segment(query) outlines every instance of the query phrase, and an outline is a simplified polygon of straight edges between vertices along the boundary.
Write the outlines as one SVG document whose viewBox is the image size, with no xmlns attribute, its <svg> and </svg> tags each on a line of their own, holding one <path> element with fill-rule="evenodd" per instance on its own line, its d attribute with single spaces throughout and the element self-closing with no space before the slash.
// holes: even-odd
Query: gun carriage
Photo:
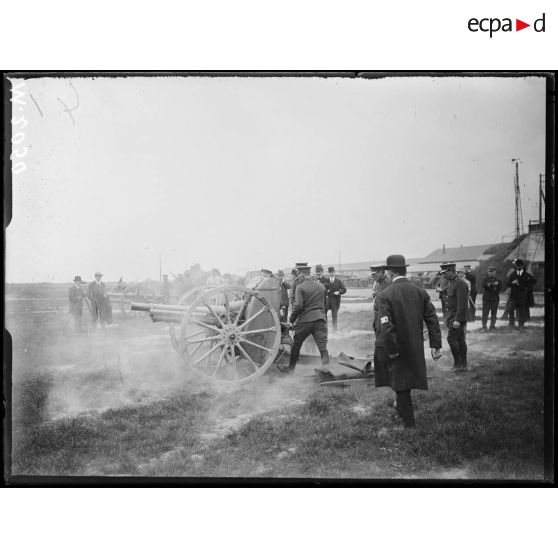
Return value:
<svg viewBox="0 0 558 558">
<path fill-rule="evenodd" d="M 166 322 L 170 324 L 170 336 L 173 347 L 191 369 L 216 382 L 246 382 L 264 374 L 274 363 L 278 363 L 287 351 L 285 346 L 291 343 L 287 324 L 281 324 L 279 317 L 280 311 L 281 289 L 279 279 L 272 277 L 256 277 L 247 286 L 225 285 L 217 287 L 198 287 L 184 294 L 176 305 L 138 302 L 131 302 L 131 311 L 148 312 L 153 322 Z"/>
</svg>

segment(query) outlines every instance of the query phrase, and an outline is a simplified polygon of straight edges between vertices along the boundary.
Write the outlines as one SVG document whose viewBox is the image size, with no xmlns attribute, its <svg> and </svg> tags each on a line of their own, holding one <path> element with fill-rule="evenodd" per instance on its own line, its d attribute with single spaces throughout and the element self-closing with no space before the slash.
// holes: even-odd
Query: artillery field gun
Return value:
<svg viewBox="0 0 558 558">
<path fill-rule="evenodd" d="M 130 311 L 148 312 L 153 322 L 170 322 L 170 335 L 173 346 L 188 366 L 193 370 L 216 382 L 246 382 L 262 375 L 275 363 L 287 364 L 281 361 L 288 353 L 287 347 L 291 342 L 287 324 L 281 324 L 279 317 L 281 294 L 280 280 L 274 277 L 256 277 L 245 287 L 234 285 L 224 285 L 216 287 L 197 287 L 184 294 L 176 305 L 147 302 L 131 302 Z"/>
</svg>

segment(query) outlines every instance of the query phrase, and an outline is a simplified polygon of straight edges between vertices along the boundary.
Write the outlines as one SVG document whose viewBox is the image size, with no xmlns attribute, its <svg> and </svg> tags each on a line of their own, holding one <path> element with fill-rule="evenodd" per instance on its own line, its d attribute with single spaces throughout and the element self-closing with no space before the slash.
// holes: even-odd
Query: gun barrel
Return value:
<svg viewBox="0 0 558 558">
<path fill-rule="evenodd" d="M 175 305 L 139 302 L 131 302 L 131 310 L 149 312 L 155 311 L 160 312 L 165 312 L 172 311 L 185 313 L 190 307 L 182 305 Z M 243 305 L 242 301 L 234 301 L 229 304 L 229 310 L 234 313 L 239 311 Z M 224 314 L 227 308 L 223 305 L 212 305 L 211 308 L 218 314 Z M 205 314 L 206 310 L 201 310 L 195 314 Z M 207 312 L 209 312 L 208 308 Z"/>
<path fill-rule="evenodd" d="M 188 306 L 178 305 L 172 305 L 152 303 L 138 302 L 131 302 L 131 310 L 137 311 L 141 311 L 150 312 L 153 310 L 168 311 L 178 311 L 184 313 L 188 310 Z"/>
</svg>

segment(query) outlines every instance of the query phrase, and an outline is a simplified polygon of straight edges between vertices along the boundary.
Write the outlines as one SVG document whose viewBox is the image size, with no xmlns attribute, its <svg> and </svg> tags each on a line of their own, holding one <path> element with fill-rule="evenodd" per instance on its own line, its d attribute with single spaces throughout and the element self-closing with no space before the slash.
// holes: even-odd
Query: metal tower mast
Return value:
<svg viewBox="0 0 558 558">
<path fill-rule="evenodd" d="M 515 158 L 511 160 L 515 163 L 515 175 L 514 179 L 515 201 L 515 238 L 517 238 L 523 234 L 523 222 L 522 213 L 520 192 L 518 171 L 518 167 L 520 160 L 519 158 Z"/>
</svg>

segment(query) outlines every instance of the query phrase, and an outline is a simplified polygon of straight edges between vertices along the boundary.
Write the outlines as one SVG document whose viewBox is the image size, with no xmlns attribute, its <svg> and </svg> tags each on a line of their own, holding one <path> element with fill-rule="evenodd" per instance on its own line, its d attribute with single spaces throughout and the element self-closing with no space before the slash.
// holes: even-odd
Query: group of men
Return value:
<svg viewBox="0 0 558 558">
<path fill-rule="evenodd" d="M 283 321 L 289 321 L 294 331 L 294 336 L 289 363 L 288 372 L 293 373 L 300 355 L 301 348 L 305 340 L 311 335 L 316 343 L 321 356 L 322 364 L 329 364 L 329 358 L 327 347 L 328 332 L 327 313 L 331 311 L 333 332 L 337 331 L 337 320 L 341 297 L 346 291 L 343 281 L 337 276 L 333 266 L 328 267 L 328 276 L 324 275 L 323 265 L 318 264 L 315 269 L 316 274 L 313 278 L 310 273 L 311 267 L 305 262 L 296 264 L 292 270 L 293 282 L 287 282 L 282 271 L 277 272 L 281 282 L 281 313 Z M 290 318 L 288 312 L 289 306 L 291 309 Z"/>
<path fill-rule="evenodd" d="M 112 323 L 112 309 L 110 299 L 106 292 L 106 285 L 102 280 L 103 274 L 100 272 L 95 272 L 95 280 L 88 284 L 79 275 L 75 276 L 68 293 L 70 308 L 70 313 L 74 323 L 74 328 L 76 332 L 81 332 L 83 328 L 83 307 L 85 303 L 90 313 L 92 322 L 92 327 L 95 328 L 98 320 L 103 328 L 108 323 Z M 87 291 L 83 290 L 86 283 L 87 285 Z"/>
<path fill-rule="evenodd" d="M 529 320 L 529 307 L 533 305 L 533 287 L 535 280 L 531 274 L 525 270 L 525 261 L 517 257 L 512 263 L 512 267 L 505 283 L 496 276 L 497 269 L 494 265 L 487 267 L 487 273 L 482 282 L 482 327 L 480 332 L 495 331 L 497 316 L 500 300 L 500 294 L 504 289 L 510 288 L 508 301 L 502 319 L 508 319 L 508 328 L 523 330 L 525 322 Z M 466 265 L 462 269 L 457 270 L 457 274 L 465 283 L 468 289 L 467 296 L 468 307 L 467 322 L 475 322 L 477 290 L 477 280 L 475 275 L 472 271 L 470 265 Z M 443 273 L 437 287 L 444 317 L 447 315 L 447 304 L 449 283 Z M 488 328 L 488 320 L 490 316 L 490 325 Z M 516 315 L 518 324 L 516 326 Z"/>
<path fill-rule="evenodd" d="M 407 280 L 405 258 L 399 254 L 388 257 L 385 265 L 378 268 L 372 268 L 378 285 L 374 294 L 374 329 L 376 336 L 374 357 L 375 387 L 390 386 L 396 395 L 394 404 L 406 428 L 414 428 L 415 422 L 411 394 L 411 389 L 427 389 L 426 369 L 423 345 L 423 323 L 427 328 L 432 357 L 436 361 L 441 355 L 441 330 L 434 306 L 425 289 Z M 444 321 L 447 327 L 447 339 L 453 358 L 452 372 L 464 372 L 468 371 L 466 331 L 467 323 L 470 319 L 473 287 L 477 283 L 468 281 L 467 273 L 459 273 L 454 262 L 446 262 L 440 266 L 446 292 Z M 532 290 L 535 281 L 532 275 L 526 271 L 524 260 L 515 259 L 506 286 L 510 288 L 509 305 L 509 327 L 515 329 L 516 312 L 520 331 L 529 317 L 529 307 L 532 303 Z M 483 294 L 482 331 L 486 331 L 489 314 L 491 319 L 490 328 L 494 330 L 502 283 L 496 276 L 496 267 L 490 265 L 487 276 L 482 281 Z"/>
</svg>

